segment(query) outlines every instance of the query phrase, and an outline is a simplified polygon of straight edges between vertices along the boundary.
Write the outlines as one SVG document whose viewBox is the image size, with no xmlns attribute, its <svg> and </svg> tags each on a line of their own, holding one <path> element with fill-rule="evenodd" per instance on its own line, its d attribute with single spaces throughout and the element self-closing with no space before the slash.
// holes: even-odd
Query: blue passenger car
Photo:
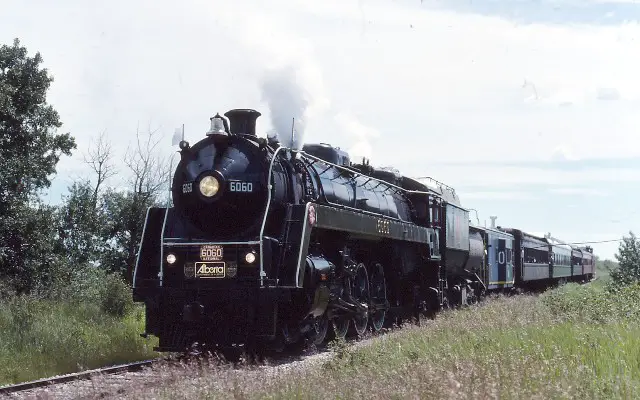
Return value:
<svg viewBox="0 0 640 400">
<path fill-rule="evenodd" d="M 487 274 L 486 280 L 488 289 L 512 288 L 514 284 L 514 235 L 495 229 L 489 228 L 485 228 L 484 239 L 486 246 L 486 258 L 485 262 Z"/>
</svg>

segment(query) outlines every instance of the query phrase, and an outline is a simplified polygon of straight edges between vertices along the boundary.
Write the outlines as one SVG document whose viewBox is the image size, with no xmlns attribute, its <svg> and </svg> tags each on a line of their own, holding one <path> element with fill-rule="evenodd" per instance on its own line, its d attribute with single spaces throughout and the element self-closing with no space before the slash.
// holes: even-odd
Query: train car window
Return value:
<svg viewBox="0 0 640 400">
<path fill-rule="evenodd" d="M 548 251 L 544 250 L 537 249 L 524 247 L 524 263 L 548 263 L 549 259 L 549 255 Z"/>
<path fill-rule="evenodd" d="M 438 205 L 433 205 L 432 208 L 433 212 L 432 217 L 432 222 L 434 223 L 438 223 L 440 220 L 440 215 Z"/>
</svg>

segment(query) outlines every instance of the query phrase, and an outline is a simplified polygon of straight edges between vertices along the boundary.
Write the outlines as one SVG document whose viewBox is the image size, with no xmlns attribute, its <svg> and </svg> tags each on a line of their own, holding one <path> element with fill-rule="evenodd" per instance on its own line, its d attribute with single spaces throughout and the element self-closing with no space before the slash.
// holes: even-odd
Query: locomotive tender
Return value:
<svg viewBox="0 0 640 400">
<path fill-rule="evenodd" d="M 308 341 L 318 344 L 330 337 L 364 334 L 367 329 L 375 331 L 401 320 L 456 305 L 475 303 L 490 291 L 550 285 L 561 280 L 586 281 L 595 277 L 592 249 L 571 247 L 551 238 L 537 237 L 517 229 L 485 228 L 470 224 L 468 209 L 463 208 L 454 189 L 431 178 L 412 179 L 392 170 L 375 168 L 366 161 L 353 163 L 346 152 L 326 144 L 307 144 L 299 151 L 285 147 L 275 140 L 257 137 L 255 127 L 259 112 L 248 109 L 236 109 L 211 118 L 211 128 L 204 138 L 191 146 L 185 141 L 180 142 L 180 158 L 172 182 L 172 207 L 151 207 L 147 213 L 133 280 L 133 299 L 146 305 L 146 334 L 159 337 L 158 351 L 184 351 L 195 342 L 221 348 L 267 344 L 275 348 Z"/>
</svg>

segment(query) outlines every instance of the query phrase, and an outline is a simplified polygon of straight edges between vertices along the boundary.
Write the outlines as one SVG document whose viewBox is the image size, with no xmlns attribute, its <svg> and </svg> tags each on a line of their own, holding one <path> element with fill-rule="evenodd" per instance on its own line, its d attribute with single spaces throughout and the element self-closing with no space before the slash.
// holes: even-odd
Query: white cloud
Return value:
<svg viewBox="0 0 640 400">
<path fill-rule="evenodd" d="M 468 200 L 476 200 L 480 199 L 487 200 L 529 200 L 535 198 L 534 194 L 529 192 L 505 191 L 472 191 L 468 192 L 462 191 L 458 193 L 459 197 Z"/>
<path fill-rule="evenodd" d="M 367 2 L 361 9 L 329 1 L 310 4 L 310 12 L 326 17 L 338 15 L 352 20 L 354 34 L 343 39 L 343 66 L 350 65 L 351 81 L 345 91 L 364 94 L 368 99 L 356 100 L 362 108 L 366 107 L 377 113 L 387 109 L 391 119 L 399 108 L 411 109 L 413 113 L 401 111 L 402 117 L 420 137 L 439 138 L 446 134 L 445 144 L 466 143 L 456 149 L 456 156 L 465 159 L 492 159 L 492 150 L 498 143 L 504 151 L 500 158 L 514 160 L 523 158 L 522 149 L 527 149 L 526 157 L 530 159 L 549 159 L 549 148 L 553 149 L 558 141 L 578 158 L 609 157 L 640 154 L 640 141 L 631 133 L 640 127 L 640 119 L 634 111 L 640 96 L 640 83 L 634 78 L 640 65 L 640 53 L 633 50 L 640 30 L 634 23 L 617 26 L 547 26 L 540 24 L 521 26 L 499 18 L 457 14 L 444 11 L 426 11 L 418 7 L 386 6 L 378 2 Z M 598 102 L 604 88 L 610 88 L 622 102 L 615 105 Z M 538 96 L 537 102 L 530 87 L 521 88 L 524 80 L 534 83 Z M 391 136 L 396 135 L 390 123 L 380 131 Z M 371 90 L 364 93 L 356 91 L 356 86 L 363 90 L 370 82 Z M 344 32 L 339 31 L 325 40 L 333 41 Z M 444 152 L 431 157 L 451 158 Z"/>
<path fill-rule="evenodd" d="M 593 3 L 574 0 L 531 2 L 527 7 L 547 7 L 554 2 L 553 25 L 539 21 L 524 25 L 505 18 L 446 10 L 451 4 L 443 1 L 437 11 L 414 0 L 290 1 L 222 1 L 186 0 L 177 5 L 166 1 L 132 3 L 119 0 L 98 6 L 74 0 L 61 0 L 52 5 L 33 7 L 25 2 L 11 2 L 2 9 L 6 22 L 0 26 L 0 41 L 7 44 L 17 35 L 32 52 L 41 51 L 46 66 L 56 77 L 49 98 L 58 109 L 65 126 L 78 139 L 80 149 L 85 150 L 91 137 L 106 129 L 114 141 L 114 150 L 122 154 L 132 139 L 138 122 L 159 127 L 166 132 L 168 152 L 172 130 L 184 123 L 187 141 L 193 142 L 203 137 L 212 115 L 233 108 L 254 107 L 264 114 L 258 121 L 258 132 L 262 134 L 272 128 L 270 112 L 259 90 L 265 71 L 292 65 L 307 103 L 306 141 L 324 141 L 370 157 L 373 165 L 391 165 L 410 175 L 428 175 L 455 187 L 485 187 L 468 195 L 490 206 L 490 197 L 515 210 L 518 196 L 527 196 L 510 185 L 542 184 L 548 187 L 604 190 L 612 182 L 638 183 L 640 174 L 633 168 L 601 169 L 593 168 L 576 171 L 474 166 L 476 161 L 541 161 L 640 156 L 640 114 L 636 113 L 640 102 L 640 54 L 637 50 L 640 28 L 636 22 L 615 23 L 617 16 L 605 26 L 578 24 L 574 20 Z M 59 174 L 79 168 L 81 158 L 63 159 Z M 578 203 L 575 214 L 605 213 L 605 208 L 593 211 Z M 438 162 L 470 162 L 468 166 L 442 167 Z M 513 2 L 493 1 L 491 7 L 509 9 Z M 566 201 L 575 204 L 575 196 L 556 196 Z M 626 223 L 640 225 L 638 216 Z M 611 7 L 610 16 L 621 14 Z"/>
<path fill-rule="evenodd" d="M 621 98 L 620 93 L 617 88 L 598 88 L 597 91 L 597 98 L 600 100 L 618 100 Z"/>
<path fill-rule="evenodd" d="M 580 170 L 567 170 L 496 166 L 484 166 L 464 165 L 460 166 L 435 167 L 429 169 L 434 177 L 454 187 L 465 186 L 501 188 L 516 185 L 543 185 L 551 188 L 564 187 L 568 185 L 586 185 L 600 187 L 608 183 L 621 182 L 640 182 L 640 170 L 631 168 L 612 168 L 608 169 L 600 168 L 587 168 Z M 420 174 L 419 167 L 414 167 L 409 175 L 416 176 Z"/>
<path fill-rule="evenodd" d="M 553 188 L 549 189 L 549 192 L 552 193 L 565 195 L 586 196 L 608 197 L 610 195 L 605 191 L 593 188 L 579 187 L 566 187 L 562 188 Z"/>
<path fill-rule="evenodd" d="M 380 132 L 373 128 L 365 125 L 353 115 L 345 112 L 339 112 L 335 117 L 335 121 L 338 126 L 338 131 L 342 132 L 351 146 L 348 150 L 353 161 L 356 161 L 362 157 L 371 158 L 373 155 L 373 149 L 372 140 L 380 136 Z"/>
<path fill-rule="evenodd" d="M 553 151 L 550 157 L 551 161 L 572 161 L 577 160 L 577 156 L 576 158 L 571 151 L 563 146 L 557 146 Z"/>
<path fill-rule="evenodd" d="M 640 143 L 634 133 L 640 126 L 634 102 L 640 100 L 640 82 L 635 77 L 640 67 L 640 53 L 634 50 L 640 28 L 633 23 L 610 26 L 519 24 L 500 18 L 427 9 L 418 2 L 357 1 L 287 2 L 275 0 L 267 4 L 243 0 L 230 4 L 226 2 L 185 1 L 177 8 L 162 2 L 151 8 L 116 1 L 113 11 L 74 4 L 76 18 L 66 20 L 62 11 L 37 9 L 28 14 L 12 13 L 18 17 L 0 35 L 32 36 L 27 44 L 42 51 L 49 68 L 58 76 L 51 98 L 61 105 L 62 118 L 78 137 L 107 128 L 126 138 L 137 120 L 158 122 L 170 130 L 184 122 L 191 137 L 200 137 L 213 113 L 235 107 L 263 108 L 258 130 L 267 131 L 270 117 L 259 93 L 259 81 L 267 69 L 294 64 L 310 103 L 308 139 L 325 138 L 326 113 L 348 109 L 386 137 L 416 140 L 412 148 L 421 149 L 437 139 L 440 147 L 455 148 L 455 158 L 467 160 L 520 160 L 526 147 L 528 159 L 546 160 L 558 143 L 578 158 L 640 155 Z M 25 15 L 51 33 L 45 37 L 21 29 L 19 15 Z M 596 100 L 605 88 L 617 91 L 620 101 L 606 102 Z M 388 144 L 383 139 L 372 145 L 372 152 L 383 157 Z M 452 158 L 448 152 L 432 152 L 429 159 L 442 160 Z M 52 11 L 66 29 L 54 30 Z M 379 162 L 392 165 L 397 153 Z M 525 80 L 535 86 L 537 100 L 531 87 L 522 87 Z"/>
</svg>

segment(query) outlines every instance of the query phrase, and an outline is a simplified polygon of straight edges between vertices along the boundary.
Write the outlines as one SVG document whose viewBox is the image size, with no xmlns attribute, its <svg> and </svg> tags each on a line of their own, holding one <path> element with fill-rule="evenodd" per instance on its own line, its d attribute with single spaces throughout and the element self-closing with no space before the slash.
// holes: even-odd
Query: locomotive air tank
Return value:
<svg viewBox="0 0 640 400">
<path fill-rule="evenodd" d="M 358 170 L 351 168 L 351 162 L 348 154 L 340 149 L 324 143 L 318 144 L 307 144 L 303 146 L 303 151 L 309 155 L 316 157 L 322 161 L 313 160 L 310 168 L 314 173 L 322 192 L 321 199 L 324 203 L 343 206 L 405 221 L 411 221 L 411 212 L 407 198 L 400 191 L 385 183 L 362 174 Z M 339 168 L 335 165 L 343 167 Z"/>
</svg>

